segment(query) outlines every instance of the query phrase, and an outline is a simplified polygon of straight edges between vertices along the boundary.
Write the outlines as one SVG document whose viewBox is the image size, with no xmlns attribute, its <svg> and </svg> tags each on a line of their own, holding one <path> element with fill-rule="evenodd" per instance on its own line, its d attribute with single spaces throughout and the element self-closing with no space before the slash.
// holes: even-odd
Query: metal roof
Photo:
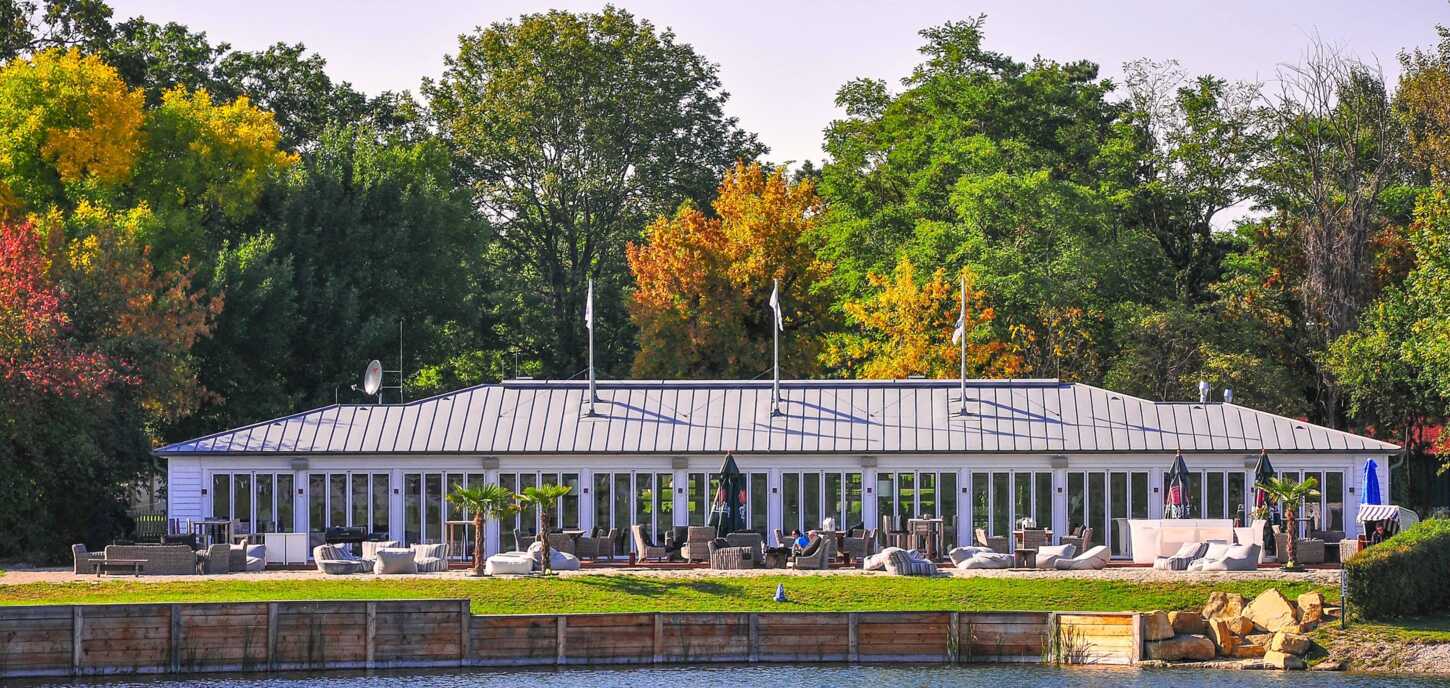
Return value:
<svg viewBox="0 0 1450 688">
<path fill-rule="evenodd" d="M 883 453 L 988 453 L 1199 452 L 1394 452 L 1396 445 L 1228 403 L 1155 402 L 1083 384 L 1044 380 L 968 380 L 966 415 L 958 415 L 960 380 L 782 380 L 782 415 L 771 416 L 771 381 L 599 381 L 595 416 L 585 416 L 586 381 L 519 380 L 480 385 L 401 405 L 332 405 L 159 448 L 156 455 L 456 454 L 485 455 L 560 454 Z"/>
</svg>

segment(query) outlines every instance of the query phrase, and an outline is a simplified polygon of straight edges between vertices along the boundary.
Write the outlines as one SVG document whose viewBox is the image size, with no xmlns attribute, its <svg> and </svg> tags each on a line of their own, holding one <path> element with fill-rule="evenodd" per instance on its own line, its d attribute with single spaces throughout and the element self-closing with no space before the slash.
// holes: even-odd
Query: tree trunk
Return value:
<svg viewBox="0 0 1450 688">
<path fill-rule="evenodd" d="M 474 575 L 482 575 L 484 572 L 484 547 L 485 537 L 483 529 L 484 523 L 484 519 L 481 512 L 476 512 L 474 517 L 475 533 L 475 548 L 473 561 Z"/>
<path fill-rule="evenodd" d="M 542 563 L 542 572 L 546 575 L 552 571 L 551 564 L 550 546 L 547 537 L 547 531 L 546 524 L 551 522 L 549 513 L 541 507 L 540 509 L 539 540 L 541 544 L 541 550 L 543 558 Z"/>
<path fill-rule="evenodd" d="M 1285 550 L 1288 558 L 1287 567 L 1292 568 L 1297 567 L 1296 554 L 1296 544 L 1297 536 L 1296 519 L 1293 508 L 1286 508 L 1284 512 L 1285 528 L 1287 534 Z"/>
</svg>

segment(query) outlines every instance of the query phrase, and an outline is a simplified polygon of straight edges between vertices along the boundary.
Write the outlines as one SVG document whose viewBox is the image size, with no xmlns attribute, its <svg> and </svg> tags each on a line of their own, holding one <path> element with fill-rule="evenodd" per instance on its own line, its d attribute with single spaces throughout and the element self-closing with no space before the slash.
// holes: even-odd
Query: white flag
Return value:
<svg viewBox="0 0 1450 688">
<path fill-rule="evenodd" d="M 586 299 L 586 305 L 584 317 L 586 328 L 592 330 L 593 322 L 594 319 L 593 314 L 592 279 L 588 282 L 588 289 Z"/>
<path fill-rule="evenodd" d="M 959 316 L 959 318 L 952 333 L 951 340 L 954 345 L 959 344 L 964 334 L 964 330 L 965 322 L 963 317 Z"/>
<path fill-rule="evenodd" d="M 770 297 L 769 304 L 773 311 L 776 325 L 778 331 L 784 331 L 783 322 L 778 290 L 778 280 L 776 280 Z"/>
</svg>

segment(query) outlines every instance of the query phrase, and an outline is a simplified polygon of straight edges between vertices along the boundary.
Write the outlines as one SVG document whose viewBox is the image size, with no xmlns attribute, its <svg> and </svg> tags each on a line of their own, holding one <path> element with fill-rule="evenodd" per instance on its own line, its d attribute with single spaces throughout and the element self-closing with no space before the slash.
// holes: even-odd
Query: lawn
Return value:
<svg viewBox="0 0 1450 688">
<path fill-rule="evenodd" d="M 1077 579 L 919 578 L 873 576 L 779 576 L 696 578 L 692 579 L 620 575 L 594 575 L 541 579 L 430 579 L 426 578 L 315 580 L 264 580 L 156 582 L 119 580 L 101 582 L 45 583 L 0 586 L 0 605 L 403 599 L 434 598 L 469 598 L 475 614 L 690 611 L 1120 611 L 1197 608 L 1213 590 L 1239 592 L 1249 598 L 1268 587 L 1276 587 L 1291 598 L 1312 588 L 1310 584 L 1267 581 L 1204 583 L 1142 583 Z M 778 583 L 785 585 L 788 603 L 776 603 L 771 599 Z M 1321 589 L 1328 596 L 1337 597 L 1337 590 Z"/>
</svg>

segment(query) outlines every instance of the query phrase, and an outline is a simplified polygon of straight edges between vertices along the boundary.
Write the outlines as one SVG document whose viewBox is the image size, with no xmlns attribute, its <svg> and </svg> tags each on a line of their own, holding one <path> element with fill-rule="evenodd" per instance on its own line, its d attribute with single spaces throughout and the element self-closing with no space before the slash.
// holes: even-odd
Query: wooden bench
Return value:
<svg viewBox="0 0 1450 688">
<path fill-rule="evenodd" d="M 145 562 L 144 560 L 121 559 L 105 559 L 92 562 L 96 573 L 97 577 L 101 576 L 103 573 L 112 574 L 125 570 L 129 570 L 132 575 L 137 576 L 141 575 Z"/>
</svg>

